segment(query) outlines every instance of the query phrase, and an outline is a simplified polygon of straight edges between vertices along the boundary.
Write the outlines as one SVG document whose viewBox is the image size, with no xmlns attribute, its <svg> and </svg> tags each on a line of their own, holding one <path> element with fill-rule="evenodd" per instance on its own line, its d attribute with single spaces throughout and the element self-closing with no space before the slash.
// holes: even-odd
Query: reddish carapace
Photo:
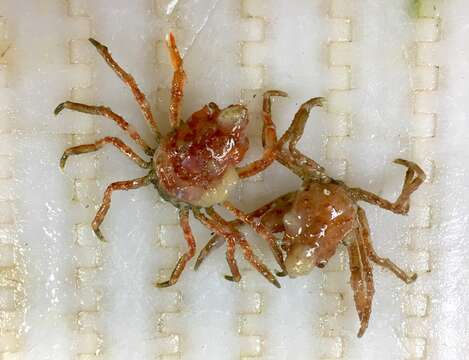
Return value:
<svg viewBox="0 0 469 360">
<path fill-rule="evenodd" d="M 176 283 L 186 264 L 195 254 L 196 245 L 189 222 L 189 212 L 216 234 L 224 237 L 227 242 L 227 260 L 232 274 L 226 277 L 237 282 L 241 278 L 234 254 L 236 245 L 240 246 L 247 261 L 265 277 L 276 286 L 280 286 L 276 278 L 264 264 L 256 257 L 244 236 L 215 212 L 212 206 L 219 204 L 234 213 L 238 218 L 243 219 L 245 214 L 225 199 L 238 180 L 254 175 L 263 170 L 274 161 L 275 143 L 275 128 L 268 113 L 264 114 L 262 139 L 265 146 L 264 153 L 260 159 L 241 167 L 237 167 L 248 150 L 249 144 L 245 130 L 248 123 L 248 112 L 245 106 L 237 104 L 221 109 L 214 103 L 210 103 L 191 115 L 186 122 L 181 122 L 179 113 L 184 89 L 185 75 L 182 58 L 176 46 L 175 38 L 171 33 L 166 40 L 174 71 L 169 109 L 169 119 L 172 129 L 165 137 L 160 133 L 145 96 L 140 90 L 132 76 L 126 72 L 115 62 L 107 48 L 93 39 L 89 40 L 112 69 L 131 90 L 147 122 L 153 131 L 157 146 L 154 148 L 148 145 L 133 127 L 122 117 L 105 106 L 93 106 L 68 101 L 60 104 L 55 110 L 56 115 L 65 109 L 103 116 L 113 121 L 135 141 L 152 160 L 144 160 L 119 138 L 113 137 L 105 137 L 92 144 L 79 145 L 65 150 L 60 163 L 63 169 L 69 156 L 97 151 L 106 144 L 111 144 L 144 169 L 149 169 L 149 173 L 141 178 L 113 183 L 106 189 L 102 204 L 93 220 L 92 227 L 98 238 L 104 241 L 100 226 L 110 207 L 112 192 L 116 190 L 127 190 L 153 184 L 162 197 L 179 208 L 179 221 L 189 248 L 179 259 L 168 281 L 156 283 L 157 287 L 166 287 Z M 268 235 L 263 227 L 255 226 L 255 230 L 270 243 L 280 267 L 284 270 L 284 264 L 280 249 L 272 237 Z M 266 93 L 266 100 L 273 96 L 285 96 L 280 92 L 272 91 Z"/>
<path fill-rule="evenodd" d="M 389 270 L 406 283 L 414 282 L 417 274 L 408 274 L 388 259 L 379 257 L 374 250 L 371 242 L 368 224 L 364 210 L 356 202 L 364 201 L 399 214 L 408 214 L 410 195 L 421 185 L 425 178 L 425 174 L 417 164 L 398 158 L 395 163 L 405 166 L 407 170 L 401 194 L 395 202 L 391 202 L 365 190 L 349 187 L 345 184 L 328 176 L 320 165 L 297 150 L 295 145 L 301 137 L 312 106 L 323 106 L 324 98 L 314 98 L 302 105 L 289 128 L 277 143 L 276 159 L 300 177 L 303 182 L 300 190 L 286 194 L 248 214 L 247 219 L 254 223 L 259 222 L 273 233 L 284 233 L 281 246 L 286 256 L 285 263 L 285 273 L 293 278 L 310 273 L 316 267 L 323 268 L 336 251 L 340 243 L 348 248 L 351 277 L 350 283 L 353 290 L 356 307 L 361 324 L 358 336 L 362 336 L 367 328 L 370 316 L 374 289 L 371 261 Z M 196 268 L 221 241 L 219 237 L 213 236 L 201 252 L 196 263 Z M 235 219 L 230 225 L 239 226 L 242 222 Z"/>
</svg>

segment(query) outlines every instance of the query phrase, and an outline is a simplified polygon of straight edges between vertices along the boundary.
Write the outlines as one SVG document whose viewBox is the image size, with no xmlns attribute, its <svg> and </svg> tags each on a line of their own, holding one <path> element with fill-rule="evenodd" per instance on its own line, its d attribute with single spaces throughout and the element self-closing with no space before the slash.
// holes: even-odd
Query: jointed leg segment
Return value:
<svg viewBox="0 0 469 360">
<path fill-rule="evenodd" d="M 277 146 L 278 151 L 277 156 L 278 161 L 290 169 L 302 179 L 327 180 L 330 178 L 326 175 L 324 168 L 314 161 L 297 150 L 296 145 L 303 134 L 305 126 L 312 108 L 318 106 L 323 106 L 325 99 L 320 97 L 318 98 L 313 98 L 302 104 L 300 108 L 295 115 L 294 119 L 290 126 L 278 141 Z M 288 152 L 284 147 L 288 142 Z"/>
<path fill-rule="evenodd" d="M 66 102 L 59 104 L 54 111 L 55 115 L 57 115 L 64 109 L 68 109 L 79 112 L 103 116 L 112 120 L 134 140 L 137 144 L 141 146 L 144 151 L 147 155 L 152 156 L 154 151 L 143 139 L 133 127 L 124 118 L 117 114 L 113 112 L 110 108 L 103 106 L 92 106 L 80 103 L 66 101 Z"/>
<path fill-rule="evenodd" d="M 117 63 L 112 57 L 107 47 L 103 45 L 94 39 L 90 38 L 89 41 L 94 45 L 98 52 L 103 58 L 106 62 L 122 81 L 129 87 L 132 92 L 134 97 L 139 105 L 145 119 L 156 136 L 158 141 L 161 135 L 158 129 L 157 124 L 152 114 L 150 106 L 143 92 L 139 88 L 136 82 L 132 76 L 120 67 Z"/>
<path fill-rule="evenodd" d="M 273 90 L 265 93 L 263 100 L 263 128 L 262 141 L 264 149 L 262 157 L 258 160 L 237 169 L 238 174 L 240 178 L 244 178 L 252 176 L 264 170 L 275 160 L 276 152 L 276 133 L 275 126 L 272 120 L 271 113 L 271 97 L 278 96 L 284 97 L 288 96 L 285 92 Z"/>
<path fill-rule="evenodd" d="M 173 128 L 179 127 L 180 121 L 180 108 L 184 90 L 185 77 L 186 77 L 183 67 L 183 61 L 181 57 L 178 49 L 176 43 L 174 35 L 170 33 L 167 38 L 167 44 L 169 51 L 171 61 L 174 71 L 171 89 L 171 97 L 169 111 L 170 119 L 170 123 Z"/>
<path fill-rule="evenodd" d="M 186 265 L 195 254 L 196 249 L 196 245 L 195 241 L 189 222 L 189 208 L 185 207 L 179 210 L 179 216 L 180 224 L 183 230 L 184 236 L 189 248 L 179 259 L 168 281 L 157 283 L 156 286 L 160 288 L 167 287 L 175 284 L 179 278 Z"/>
<path fill-rule="evenodd" d="M 383 258 L 377 255 L 373 247 L 371 240 L 368 222 L 366 216 L 365 212 L 362 208 L 358 208 L 358 218 L 360 229 L 360 235 L 363 241 L 367 254 L 371 261 L 382 267 L 387 269 L 394 273 L 397 277 L 407 284 L 414 282 L 417 278 L 417 274 L 413 273 L 409 274 L 402 269 L 387 258 Z"/>
<path fill-rule="evenodd" d="M 120 190 L 127 190 L 136 189 L 147 185 L 151 183 L 151 177 L 152 176 L 148 175 L 143 177 L 132 180 L 115 182 L 108 186 L 104 194 L 102 204 L 99 209 L 92 223 L 92 227 L 96 235 L 101 241 L 105 241 L 104 237 L 100 229 L 100 226 L 104 219 L 109 209 L 111 202 L 111 196 L 113 191 Z"/>
<path fill-rule="evenodd" d="M 127 145 L 123 141 L 116 137 L 106 137 L 97 141 L 93 144 L 86 144 L 73 147 L 66 149 L 63 154 L 60 161 L 60 167 L 63 169 L 69 156 L 72 155 L 82 154 L 96 151 L 102 148 L 106 144 L 112 144 L 125 155 L 135 162 L 142 168 L 146 169 L 150 167 L 151 163 L 144 160 L 137 154 Z"/>
<path fill-rule="evenodd" d="M 216 220 L 221 218 L 218 214 L 217 215 L 212 208 L 211 215 L 216 214 L 212 222 L 197 209 L 195 207 L 193 210 L 195 217 L 211 230 L 231 242 L 230 246 L 232 246 L 236 243 L 241 247 L 245 259 L 272 284 L 279 288 L 280 284 L 275 277 L 270 271 L 265 264 L 262 263 L 253 252 L 251 247 L 243 235 L 235 228 L 231 226 L 225 221 L 221 222 Z M 227 277 L 230 280 L 239 280 L 232 268 L 233 264 L 230 258 L 234 253 L 231 249 L 227 250 L 227 259 L 232 270 L 233 278 Z M 214 221 L 222 226 L 223 230 L 221 230 L 220 226 L 214 226 Z"/>
<path fill-rule="evenodd" d="M 416 164 L 410 161 L 401 159 L 397 159 L 393 162 L 407 167 L 407 170 L 402 190 L 398 198 L 395 202 L 391 202 L 378 196 L 378 195 L 372 193 L 358 188 L 353 188 L 349 190 L 356 201 L 361 200 L 375 205 L 398 214 L 407 214 L 409 210 L 409 203 L 411 194 L 425 181 L 425 174 L 421 168 Z"/>
</svg>

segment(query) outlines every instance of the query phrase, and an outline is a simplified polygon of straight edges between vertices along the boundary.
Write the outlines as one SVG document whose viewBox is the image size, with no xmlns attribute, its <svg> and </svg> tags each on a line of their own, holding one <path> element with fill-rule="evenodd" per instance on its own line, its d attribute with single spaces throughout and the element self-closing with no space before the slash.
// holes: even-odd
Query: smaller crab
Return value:
<svg viewBox="0 0 469 360">
<path fill-rule="evenodd" d="M 227 279 L 239 281 L 241 277 L 235 258 L 235 246 L 239 245 L 243 252 L 245 259 L 275 286 L 280 286 L 276 278 L 254 253 L 245 237 L 236 228 L 229 228 L 213 207 L 218 204 L 238 214 L 244 215 L 226 199 L 234 185 L 241 179 L 254 175 L 263 170 L 274 161 L 275 141 L 275 128 L 269 116 L 264 116 L 262 136 L 265 150 L 261 158 L 244 166 L 238 167 L 249 147 L 246 131 L 248 120 L 247 108 L 239 104 L 232 105 L 222 109 L 212 102 L 193 113 L 186 122 L 180 121 L 180 106 L 182 101 L 185 78 L 182 59 L 176 45 L 174 35 L 168 34 L 167 43 L 172 64 L 174 69 L 169 110 L 169 119 L 172 129 L 167 135 L 162 135 L 153 116 L 148 102 L 131 75 L 123 70 L 112 57 L 107 47 L 93 39 L 89 39 L 106 62 L 122 81 L 129 87 L 155 137 L 156 148 L 149 146 L 131 125 L 122 117 L 106 106 L 94 106 L 68 101 L 58 105 L 54 112 L 56 116 L 64 109 L 103 116 L 113 121 L 134 140 L 151 160 L 145 160 L 117 137 L 105 137 L 92 144 L 85 144 L 66 149 L 60 161 L 60 167 L 64 167 L 69 156 L 93 152 L 97 151 L 107 144 L 111 144 L 142 168 L 148 170 L 147 175 L 131 180 L 115 182 L 107 187 L 102 203 L 92 223 L 92 227 L 97 237 L 104 242 L 100 227 L 110 207 L 112 193 L 117 190 L 131 190 L 152 184 L 162 197 L 179 209 L 179 222 L 189 249 L 180 257 L 168 281 L 156 283 L 157 287 L 167 287 L 176 283 L 186 265 L 195 254 L 196 245 L 189 221 L 190 210 L 197 219 L 215 233 L 226 238 L 228 244 L 226 256 L 231 272 Z M 279 265 L 284 271 L 284 265 L 281 251 L 272 235 L 267 233 L 262 226 L 256 226 L 255 230 L 270 243 Z M 267 98 L 283 94 L 275 92 L 267 92 Z"/>
<path fill-rule="evenodd" d="M 351 279 L 351 286 L 354 292 L 354 300 L 361 324 L 358 337 L 363 335 L 368 325 L 374 292 L 373 276 L 370 261 L 391 271 L 400 279 L 408 284 L 416 280 L 416 274 L 408 274 L 389 259 L 378 256 L 373 247 L 365 211 L 358 205 L 358 201 L 364 201 L 401 215 L 408 214 L 410 195 L 425 181 L 425 174 L 418 165 L 410 161 L 398 159 L 393 162 L 408 167 L 401 193 L 395 202 L 391 202 L 367 191 L 357 188 L 351 188 L 342 182 L 329 177 L 321 166 L 298 151 L 296 145 L 303 133 L 308 116 L 313 106 L 322 106 L 325 100 L 321 98 L 314 98 L 303 104 L 297 113 L 290 127 L 278 142 L 277 160 L 301 178 L 303 182 L 300 190 L 286 194 L 246 215 L 243 221 L 262 224 L 275 233 L 283 233 L 282 248 L 286 254 L 285 265 L 288 275 L 292 278 L 308 274 L 316 267 L 324 268 L 340 244 L 345 245 L 348 250 Z M 196 269 L 213 249 L 221 243 L 220 238 L 213 236 L 201 252 L 196 263 Z M 230 221 L 230 226 L 238 226 L 242 224 L 241 220 Z M 268 103 L 265 111 L 271 110 Z"/>
</svg>

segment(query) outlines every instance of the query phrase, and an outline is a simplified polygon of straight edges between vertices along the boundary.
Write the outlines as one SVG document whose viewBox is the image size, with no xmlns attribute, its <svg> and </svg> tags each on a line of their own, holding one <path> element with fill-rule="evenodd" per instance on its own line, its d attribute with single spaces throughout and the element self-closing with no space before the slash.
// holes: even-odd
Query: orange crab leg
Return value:
<svg viewBox="0 0 469 360">
<path fill-rule="evenodd" d="M 406 166 L 407 170 L 402 190 L 398 198 L 395 202 L 391 202 L 375 194 L 359 188 L 352 188 L 349 190 L 356 201 L 364 201 L 380 207 L 398 214 L 407 214 L 409 210 L 410 195 L 416 191 L 421 184 L 425 181 L 426 176 L 422 169 L 416 164 L 410 161 L 402 159 L 397 159 L 393 162 L 400 165 Z"/>
<path fill-rule="evenodd" d="M 186 207 L 179 209 L 179 216 L 180 224 L 184 234 L 184 237 L 187 243 L 189 248 L 179 259 L 168 281 L 160 282 L 155 285 L 160 288 L 167 287 L 174 285 L 178 280 L 186 265 L 195 254 L 196 249 L 196 245 L 195 241 L 189 222 L 189 209 Z"/>
<path fill-rule="evenodd" d="M 271 97 L 276 96 L 284 97 L 289 96 L 285 92 L 274 90 L 264 92 L 263 101 L 263 128 L 262 141 L 264 149 L 262 157 L 258 160 L 237 169 L 238 175 L 241 178 L 246 178 L 255 175 L 264 170 L 275 160 L 276 150 L 276 129 L 271 117 Z"/>
<path fill-rule="evenodd" d="M 349 262 L 351 274 L 350 283 L 354 293 L 354 299 L 356 308 L 361 325 L 357 336 L 362 337 L 368 326 L 371 313 L 374 290 L 372 269 L 370 263 L 369 263 L 366 249 L 360 228 L 355 229 L 355 240 L 348 246 Z"/>
<path fill-rule="evenodd" d="M 60 104 L 55 108 L 54 113 L 56 116 L 64 109 L 68 109 L 70 110 L 93 115 L 97 115 L 105 117 L 113 121 L 133 139 L 137 144 L 141 146 L 146 154 L 150 156 L 154 155 L 154 150 L 147 144 L 136 130 L 121 116 L 113 112 L 109 107 L 101 106 L 96 106 L 79 103 L 67 101 Z"/>
<path fill-rule="evenodd" d="M 111 196 L 113 191 L 120 190 L 127 190 L 136 189 L 150 184 L 152 179 L 150 175 L 148 175 L 143 177 L 131 180 L 123 181 L 116 182 L 109 185 L 105 191 L 102 203 L 92 223 L 92 227 L 96 235 L 101 241 L 105 241 L 104 237 L 100 229 L 100 226 L 104 219 L 110 207 L 111 201 Z"/>
<path fill-rule="evenodd" d="M 169 109 L 170 123 L 173 128 L 178 128 L 180 123 L 180 110 L 184 89 L 184 85 L 186 76 L 183 67 L 183 61 L 180 55 L 180 53 L 177 47 L 175 38 L 173 33 L 169 33 L 166 40 L 169 53 L 171 61 L 174 71 L 171 89 L 171 97 Z"/>
<path fill-rule="evenodd" d="M 271 249 L 278 264 L 282 270 L 281 275 L 286 274 L 286 270 L 282 252 L 278 245 L 276 240 L 271 231 L 263 224 L 261 222 L 255 221 L 247 214 L 243 212 L 237 208 L 231 203 L 228 201 L 224 201 L 221 205 L 231 212 L 234 216 L 242 221 L 248 225 L 260 236 L 268 243 Z"/>
<path fill-rule="evenodd" d="M 387 269 L 395 274 L 396 276 L 407 284 L 414 282 L 417 278 L 417 274 L 413 273 L 409 274 L 395 264 L 389 259 L 378 256 L 373 247 L 371 240 L 368 222 L 366 216 L 365 212 L 362 208 L 358 207 L 357 212 L 358 218 L 359 224 L 360 222 L 361 233 L 365 246 L 366 246 L 367 254 L 371 261 L 382 267 Z"/>
<path fill-rule="evenodd" d="M 107 136 L 99 140 L 92 144 L 85 144 L 72 147 L 65 150 L 61 158 L 60 163 L 60 167 L 63 169 L 69 156 L 87 153 L 94 152 L 102 148 L 106 144 L 112 144 L 125 155 L 135 162 L 142 168 L 146 169 L 150 167 L 151 163 L 144 160 L 137 154 L 127 145 L 120 139 L 116 137 L 111 137 Z"/>
<path fill-rule="evenodd" d="M 103 45 L 94 39 L 89 37 L 89 40 L 97 50 L 109 66 L 117 75 L 130 89 L 139 106 L 146 121 L 156 136 L 158 141 L 161 136 L 156 122 L 151 111 L 151 108 L 143 92 L 139 88 L 134 78 L 121 67 L 113 58 L 107 47 Z"/>
</svg>

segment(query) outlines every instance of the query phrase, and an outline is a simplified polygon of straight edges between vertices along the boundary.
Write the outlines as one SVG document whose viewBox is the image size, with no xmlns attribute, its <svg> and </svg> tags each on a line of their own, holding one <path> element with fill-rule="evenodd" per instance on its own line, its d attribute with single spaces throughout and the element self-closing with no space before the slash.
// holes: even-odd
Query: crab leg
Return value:
<svg viewBox="0 0 469 360">
<path fill-rule="evenodd" d="M 180 276 L 186 265 L 195 254 L 196 249 L 196 245 L 195 241 L 189 222 L 189 209 L 186 207 L 179 209 L 179 216 L 180 224 L 183 230 L 184 236 L 189 248 L 179 259 L 168 281 L 157 283 L 156 286 L 160 288 L 167 287 L 175 284 L 178 280 Z"/>
<path fill-rule="evenodd" d="M 253 252 L 249 244 L 243 235 L 236 229 L 232 227 L 227 228 L 229 229 L 225 229 L 223 233 L 219 233 L 226 239 L 232 238 L 236 242 L 238 243 L 243 251 L 244 258 L 260 273 L 270 282 L 276 287 L 280 288 L 280 284 L 275 277 L 270 271 L 265 264 L 262 263 Z M 194 213 L 197 218 L 206 226 L 213 231 L 217 231 L 217 229 L 208 225 L 210 224 L 206 222 L 199 210 L 194 209 Z M 221 223 L 221 226 L 225 225 L 226 221 L 225 224 Z M 231 280 L 229 276 L 227 279 Z M 213 211 L 214 215 L 215 213 L 214 209 Z M 216 217 L 219 217 L 218 213 Z M 214 219 L 216 222 L 220 223 Z"/>
<path fill-rule="evenodd" d="M 224 201 L 221 205 L 231 212 L 234 216 L 253 228 L 254 231 L 266 241 L 269 245 L 271 249 L 278 264 L 283 271 L 279 274 L 283 275 L 287 273 L 284 262 L 282 251 L 278 245 L 276 240 L 272 233 L 265 225 L 258 221 L 254 221 L 246 214 L 237 208 L 232 204 L 228 201 Z"/>
<path fill-rule="evenodd" d="M 413 273 L 409 274 L 403 270 L 387 258 L 383 258 L 377 255 L 373 247 L 371 240 L 368 222 L 366 216 L 365 212 L 362 208 L 358 207 L 358 219 L 360 226 L 361 232 L 361 236 L 365 245 L 368 257 L 372 261 L 378 265 L 387 269 L 394 273 L 397 277 L 406 283 L 409 284 L 413 282 L 417 279 L 417 274 Z"/>
<path fill-rule="evenodd" d="M 186 76 L 183 67 L 183 61 L 180 55 L 180 53 L 177 47 L 175 38 L 173 33 L 169 33 L 166 40 L 170 56 L 171 61 L 174 71 L 171 89 L 171 97 L 169 109 L 170 121 L 172 128 L 178 128 L 180 123 L 180 115 L 179 115 L 184 89 L 184 85 Z"/>
<path fill-rule="evenodd" d="M 106 144 L 112 144 L 125 155 L 135 162 L 142 168 L 146 169 L 150 167 L 151 163 L 144 160 L 137 154 L 127 145 L 120 139 L 116 137 L 106 137 L 97 141 L 93 144 L 86 144 L 73 147 L 66 149 L 63 154 L 60 161 L 60 167 L 63 169 L 69 156 L 87 153 L 94 152 L 102 148 Z"/>
<path fill-rule="evenodd" d="M 146 121 L 154 133 L 157 137 L 157 141 L 161 136 L 157 124 L 152 114 L 150 106 L 143 92 L 139 88 L 136 82 L 132 76 L 124 70 L 122 68 L 112 57 L 107 47 L 103 45 L 94 39 L 89 37 L 89 41 L 94 45 L 98 52 L 104 59 L 106 62 L 122 81 L 129 87 L 141 110 Z"/>
<path fill-rule="evenodd" d="M 277 155 L 277 160 L 285 166 L 289 168 L 303 179 L 312 177 L 315 179 L 329 179 L 325 172 L 324 168 L 314 161 L 297 150 L 296 145 L 303 134 L 306 123 L 312 108 L 316 106 L 323 106 L 325 99 L 320 97 L 313 98 L 302 104 L 295 116 L 290 126 L 279 140 L 277 146 L 279 151 Z M 288 152 L 283 149 L 284 145 L 288 142 Z"/>
<path fill-rule="evenodd" d="M 213 218 L 209 218 L 203 214 L 198 209 L 194 208 L 193 211 L 195 217 L 205 226 L 217 235 L 210 240 L 219 245 L 222 238 L 226 239 L 227 244 L 226 255 L 226 259 L 230 269 L 232 275 L 225 275 L 226 279 L 231 281 L 240 282 L 241 277 L 234 254 L 235 254 L 236 236 L 235 234 L 232 234 L 231 229 L 227 227 L 225 222 L 217 221 Z M 201 260 L 197 259 L 196 268 L 200 265 Z M 213 210 L 211 214 L 216 214 Z M 207 248 L 208 244 L 203 248 Z"/>
<path fill-rule="evenodd" d="M 155 150 L 148 145 L 146 143 L 138 133 L 123 117 L 113 112 L 110 108 L 103 106 L 92 106 L 80 103 L 67 101 L 58 105 L 54 111 L 54 114 L 57 115 L 64 109 L 68 109 L 74 111 L 96 115 L 103 116 L 113 121 L 133 139 L 136 143 L 142 147 L 144 151 L 147 155 L 152 156 Z"/>
<path fill-rule="evenodd" d="M 271 231 L 275 233 L 283 231 L 284 230 L 278 227 L 282 227 L 283 216 L 285 209 L 288 209 L 292 200 L 296 194 L 296 192 L 288 193 L 274 200 L 247 214 L 247 218 L 252 220 L 260 218 L 262 223 Z M 223 238 L 216 234 L 211 237 L 198 256 L 194 269 L 197 270 L 208 255 L 214 250 L 221 246 Z M 236 219 L 227 223 L 231 226 L 236 227 L 241 226 L 244 222 L 239 219 Z M 272 221 L 274 219 L 277 221 Z"/>
<path fill-rule="evenodd" d="M 264 149 L 264 152 L 261 159 L 255 161 L 242 167 L 237 169 L 239 177 L 244 178 L 252 176 L 266 169 L 275 159 L 276 146 L 275 145 L 277 140 L 275 126 L 272 120 L 271 111 L 271 97 L 276 96 L 287 97 L 287 93 L 281 91 L 274 90 L 263 93 L 263 128 L 262 141 Z"/>
<path fill-rule="evenodd" d="M 105 241 L 104 236 L 99 228 L 105 217 L 109 209 L 111 202 L 111 196 L 113 191 L 120 190 L 128 190 L 135 189 L 151 184 L 151 174 L 143 177 L 131 180 L 123 181 L 116 182 L 109 185 L 105 191 L 102 203 L 92 223 L 92 227 L 96 235 L 101 241 Z"/>
<path fill-rule="evenodd" d="M 367 329 L 372 307 L 372 302 L 374 291 L 372 268 L 368 260 L 366 248 L 360 229 L 359 228 L 355 230 L 355 240 L 348 246 L 349 262 L 351 277 L 350 281 L 354 294 L 354 299 L 356 308 L 361 325 L 357 336 L 361 338 Z"/>
<path fill-rule="evenodd" d="M 416 164 L 410 161 L 401 159 L 395 159 L 394 163 L 408 167 L 406 174 L 402 190 L 398 198 L 394 203 L 382 198 L 377 195 L 359 188 L 354 188 L 350 189 L 352 195 L 355 199 L 367 202 L 398 214 L 407 214 L 409 210 L 409 203 L 411 194 L 423 183 L 426 177 L 422 169 Z"/>
</svg>

